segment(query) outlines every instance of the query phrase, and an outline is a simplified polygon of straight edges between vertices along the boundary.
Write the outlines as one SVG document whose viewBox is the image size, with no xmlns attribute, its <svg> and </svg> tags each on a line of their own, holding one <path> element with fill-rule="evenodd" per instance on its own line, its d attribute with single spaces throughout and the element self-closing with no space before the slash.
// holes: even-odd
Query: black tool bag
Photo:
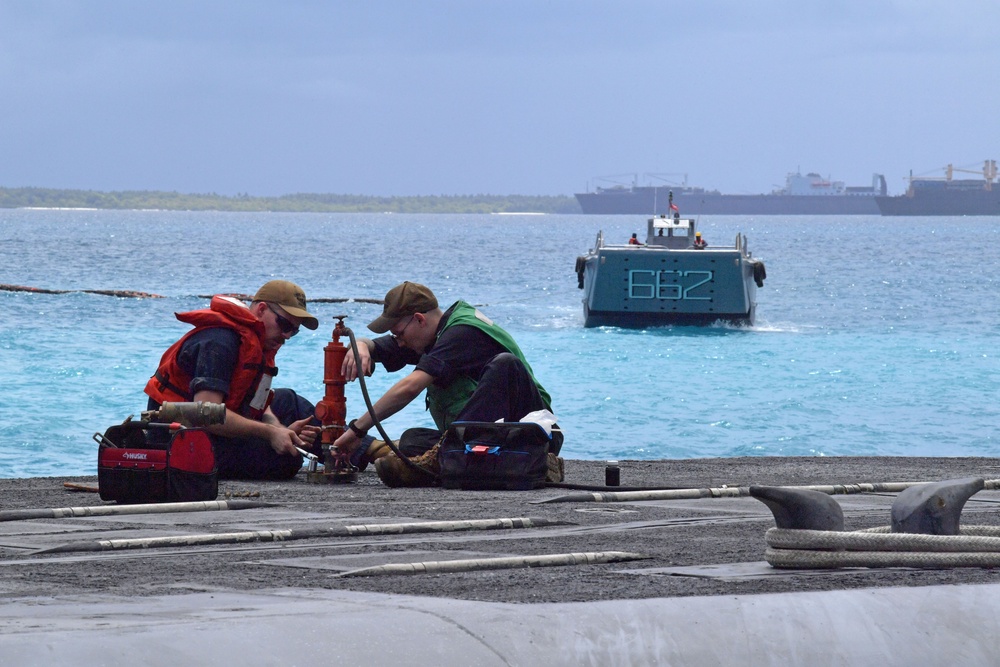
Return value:
<svg viewBox="0 0 1000 667">
<path fill-rule="evenodd" d="M 550 436 L 539 424 L 524 422 L 453 422 L 446 432 L 439 450 L 440 475 L 442 487 L 456 489 L 481 489 L 526 490 L 545 486 Z"/>
<path fill-rule="evenodd" d="M 171 433 L 168 439 L 158 437 L 163 433 L 153 433 L 153 426 L 127 421 L 121 425 L 110 427 L 103 436 L 95 434 L 94 438 L 99 443 L 98 462 L 98 484 L 101 499 L 127 504 L 136 503 L 178 502 L 215 500 L 218 494 L 218 475 L 211 441 L 207 431 L 197 428 L 182 428 Z"/>
</svg>

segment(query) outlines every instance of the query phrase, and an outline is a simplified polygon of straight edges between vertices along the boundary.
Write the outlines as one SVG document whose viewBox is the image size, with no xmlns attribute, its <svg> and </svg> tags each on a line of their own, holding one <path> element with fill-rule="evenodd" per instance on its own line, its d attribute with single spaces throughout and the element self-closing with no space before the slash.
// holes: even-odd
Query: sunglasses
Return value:
<svg viewBox="0 0 1000 667">
<path fill-rule="evenodd" d="M 278 325 L 282 333 L 291 336 L 295 336 L 299 331 L 299 326 L 294 324 L 286 318 L 281 315 L 270 303 L 265 302 L 267 306 L 275 316 Z"/>
</svg>

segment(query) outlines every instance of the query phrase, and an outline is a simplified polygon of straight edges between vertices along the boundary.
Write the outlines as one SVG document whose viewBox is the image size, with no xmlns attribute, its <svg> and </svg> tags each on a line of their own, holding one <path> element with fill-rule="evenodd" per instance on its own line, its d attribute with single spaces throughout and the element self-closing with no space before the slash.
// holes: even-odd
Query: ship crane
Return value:
<svg viewBox="0 0 1000 667">
<path fill-rule="evenodd" d="M 623 174 L 616 174 L 605 176 L 595 177 L 593 180 L 612 184 L 612 188 L 623 188 L 627 187 L 634 188 L 638 185 L 638 173 L 625 173 Z M 628 184 L 624 183 L 620 180 L 626 177 L 631 177 Z M 590 185 L 588 181 L 587 191 L 590 191 Z M 602 187 L 594 185 L 600 190 Z"/>
<path fill-rule="evenodd" d="M 985 160 L 981 170 L 974 170 L 963 168 L 956 168 L 949 164 L 946 169 L 946 180 L 951 182 L 954 172 L 958 172 L 974 174 L 981 174 L 985 182 L 985 190 L 991 191 L 993 182 L 997 177 L 997 164 L 995 160 Z"/>
<path fill-rule="evenodd" d="M 941 177 L 920 176 L 920 180 L 942 180 L 948 182 L 952 181 L 956 172 L 981 175 L 984 180 L 984 188 L 987 192 L 992 190 L 993 181 L 997 179 L 998 172 L 996 160 L 985 160 L 982 169 L 976 170 L 960 167 L 955 167 L 949 163 L 944 169 L 945 175 Z M 914 178 L 911 170 L 909 178 L 911 189 Z"/>
<path fill-rule="evenodd" d="M 669 185 L 684 187 L 687 187 L 688 181 L 688 173 L 652 173 L 648 172 L 643 174 L 647 181 L 651 183 L 653 179 L 661 181 Z M 681 175 L 684 179 L 679 183 L 670 179 Z"/>
</svg>

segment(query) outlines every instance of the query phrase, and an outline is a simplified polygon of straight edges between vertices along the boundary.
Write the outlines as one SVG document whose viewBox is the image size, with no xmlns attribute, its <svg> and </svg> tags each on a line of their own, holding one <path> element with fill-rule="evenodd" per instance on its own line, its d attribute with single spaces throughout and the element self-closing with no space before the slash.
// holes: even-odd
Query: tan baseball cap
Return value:
<svg viewBox="0 0 1000 667">
<path fill-rule="evenodd" d="M 426 313 L 438 308 L 438 301 L 430 289 L 423 285 L 407 281 L 391 289 L 386 295 L 384 302 L 383 314 L 368 325 L 369 329 L 376 333 L 384 333 L 388 331 L 403 318 L 419 313 Z"/>
<path fill-rule="evenodd" d="M 266 283 L 259 289 L 252 301 L 262 301 L 280 306 L 287 313 L 301 320 L 302 325 L 311 330 L 318 329 L 318 319 L 307 311 L 307 303 L 305 294 L 301 287 L 291 282 L 283 280 L 274 280 Z"/>
</svg>

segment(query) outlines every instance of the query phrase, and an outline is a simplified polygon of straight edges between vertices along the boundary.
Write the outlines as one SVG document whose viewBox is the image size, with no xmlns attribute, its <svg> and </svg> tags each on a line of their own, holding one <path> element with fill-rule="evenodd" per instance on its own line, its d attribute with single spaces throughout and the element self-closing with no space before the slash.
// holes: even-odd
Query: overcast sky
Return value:
<svg viewBox="0 0 1000 667">
<path fill-rule="evenodd" d="M 884 173 L 894 194 L 903 191 L 906 173 L 937 175 L 947 163 L 979 169 L 986 158 L 1000 159 L 1000 3 L 995 0 L 496 0 L 255 1 L 251 0 L 0 0 L 0 186 L 274 195 L 303 192 L 379 195 L 452 194 L 570 194 L 608 182 L 599 177 L 659 178 L 733 192 L 767 192 L 782 184 L 788 171 L 814 171 L 852 185 L 869 185 L 874 172 Z"/>
</svg>

